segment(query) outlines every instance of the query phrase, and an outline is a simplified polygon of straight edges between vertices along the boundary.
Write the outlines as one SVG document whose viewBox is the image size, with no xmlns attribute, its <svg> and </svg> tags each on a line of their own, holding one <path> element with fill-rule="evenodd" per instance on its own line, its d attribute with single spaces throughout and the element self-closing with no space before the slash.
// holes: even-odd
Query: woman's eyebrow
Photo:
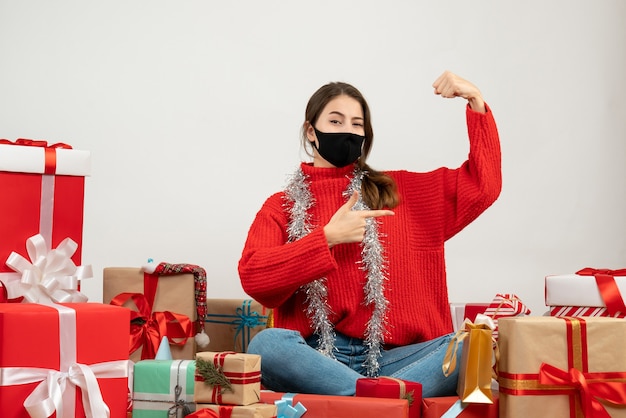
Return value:
<svg viewBox="0 0 626 418">
<path fill-rule="evenodd" d="M 329 115 L 337 115 L 345 118 L 345 115 L 342 113 L 338 111 L 331 111 L 330 110 Z M 364 118 L 359 116 L 357 116 L 352 118 L 353 120 L 357 119 L 358 120 L 364 120 Z"/>
</svg>

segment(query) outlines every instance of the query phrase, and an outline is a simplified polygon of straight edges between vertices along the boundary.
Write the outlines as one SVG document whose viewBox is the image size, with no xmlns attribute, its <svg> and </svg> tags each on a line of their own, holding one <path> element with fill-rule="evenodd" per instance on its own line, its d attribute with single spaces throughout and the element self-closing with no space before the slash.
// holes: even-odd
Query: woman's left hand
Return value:
<svg viewBox="0 0 626 418">
<path fill-rule="evenodd" d="M 472 110 L 484 113 L 486 112 L 485 104 L 480 91 L 475 85 L 464 79 L 449 71 L 446 71 L 433 83 L 434 93 L 446 98 L 461 97 L 467 99 Z"/>
</svg>

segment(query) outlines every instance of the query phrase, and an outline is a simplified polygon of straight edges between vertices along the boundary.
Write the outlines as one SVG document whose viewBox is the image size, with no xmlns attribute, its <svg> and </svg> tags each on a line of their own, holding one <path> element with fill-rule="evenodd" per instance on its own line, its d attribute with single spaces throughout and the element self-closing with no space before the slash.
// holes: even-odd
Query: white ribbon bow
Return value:
<svg viewBox="0 0 626 418">
<path fill-rule="evenodd" d="M 91 266 L 76 266 L 71 259 L 79 246 L 70 238 L 64 239 L 57 248 L 48 252 L 45 240 L 42 235 L 38 234 L 28 239 L 26 243 L 27 250 L 30 261 L 19 254 L 12 252 L 7 259 L 6 265 L 22 275 L 18 283 L 7 283 L 7 290 L 11 290 L 11 298 L 22 296 L 29 302 L 46 304 L 55 303 L 66 303 L 85 302 L 89 299 L 77 289 L 80 280 L 93 277 Z"/>
</svg>

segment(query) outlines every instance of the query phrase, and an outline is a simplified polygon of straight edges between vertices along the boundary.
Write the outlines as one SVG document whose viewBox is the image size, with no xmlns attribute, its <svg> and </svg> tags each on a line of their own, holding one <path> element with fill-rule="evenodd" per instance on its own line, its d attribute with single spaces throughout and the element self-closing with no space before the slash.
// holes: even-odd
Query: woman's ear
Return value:
<svg viewBox="0 0 626 418">
<path fill-rule="evenodd" d="M 304 127 L 307 138 L 309 142 L 314 143 L 316 141 L 316 137 L 314 128 L 312 124 L 308 121 L 304 122 Z"/>
</svg>

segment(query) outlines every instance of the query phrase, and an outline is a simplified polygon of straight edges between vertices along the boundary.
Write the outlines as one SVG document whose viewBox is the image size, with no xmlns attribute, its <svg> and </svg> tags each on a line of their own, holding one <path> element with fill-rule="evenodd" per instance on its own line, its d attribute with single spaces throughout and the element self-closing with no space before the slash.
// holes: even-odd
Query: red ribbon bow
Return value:
<svg viewBox="0 0 626 418">
<path fill-rule="evenodd" d="M 626 404 L 626 383 L 622 382 L 603 380 L 611 378 L 604 373 L 584 373 L 575 368 L 570 368 L 569 372 L 543 362 L 539 371 L 539 383 L 550 386 L 565 386 L 577 390 L 580 398 L 583 416 L 590 418 L 610 418 L 610 414 L 606 410 L 598 398 L 608 403 L 615 405 L 622 405 Z"/>
<path fill-rule="evenodd" d="M 614 276 L 626 276 L 626 269 L 611 270 L 607 269 L 597 269 L 588 267 L 576 272 L 577 275 L 588 276 L 594 276 L 602 298 L 607 308 L 607 312 L 612 315 L 613 315 L 619 312 L 626 313 L 626 307 L 623 300 L 614 278 Z"/>
<path fill-rule="evenodd" d="M 9 298 L 8 296 L 8 292 L 3 282 L 1 280 L 0 282 L 0 303 L 21 303 L 25 297 L 21 296 L 16 298 Z"/>
<path fill-rule="evenodd" d="M 70 145 L 63 143 L 57 143 L 48 145 L 47 141 L 43 140 L 35 140 L 22 138 L 18 138 L 15 142 L 5 139 L 0 139 L 0 144 L 12 145 L 27 146 L 35 146 L 49 148 L 54 148 L 73 149 Z"/>
<path fill-rule="evenodd" d="M 141 359 L 154 359 L 163 336 L 167 336 L 169 343 L 182 346 L 186 343 L 188 338 L 193 336 L 192 323 L 188 316 L 167 311 L 161 312 L 152 312 L 152 306 L 144 294 L 138 293 L 121 293 L 114 298 L 110 303 L 117 306 L 123 306 L 126 301 L 132 299 L 138 310 L 131 313 L 131 328 L 130 349 L 129 353 L 132 353 L 143 346 Z M 173 339 L 183 339 L 177 342 Z"/>
</svg>

